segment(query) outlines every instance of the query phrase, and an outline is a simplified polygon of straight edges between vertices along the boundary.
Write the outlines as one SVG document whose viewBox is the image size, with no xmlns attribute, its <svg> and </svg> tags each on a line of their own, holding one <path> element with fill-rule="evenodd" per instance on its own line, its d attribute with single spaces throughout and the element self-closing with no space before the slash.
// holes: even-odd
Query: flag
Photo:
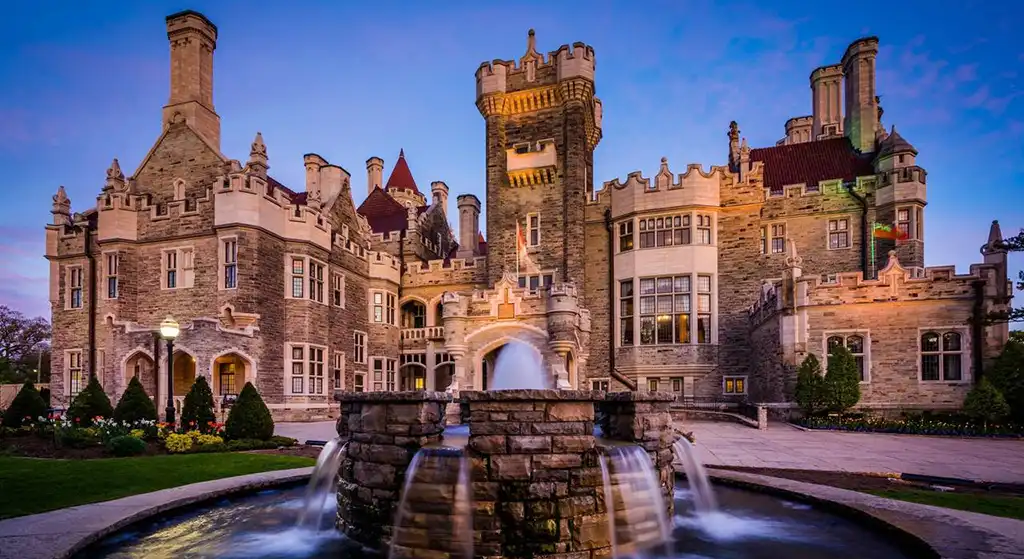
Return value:
<svg viewBox="0 0 1024 559">
<path fill-rule="evenodd" d="M 875 223 L 873 227 L 872 236 L 874 238 L 896 240 L 903 240 L 907 239 L 909 235 L 905 232 L 882 223 Z"/>
<path fill-rule="evenodd" d="M 519 220 L 516 221 L 516 273 L 518 278 L 521 266 L 525 266 L 528 272 L 531 261 L 528 254 L 525 234 L 520 224 Z"/>
</svg>

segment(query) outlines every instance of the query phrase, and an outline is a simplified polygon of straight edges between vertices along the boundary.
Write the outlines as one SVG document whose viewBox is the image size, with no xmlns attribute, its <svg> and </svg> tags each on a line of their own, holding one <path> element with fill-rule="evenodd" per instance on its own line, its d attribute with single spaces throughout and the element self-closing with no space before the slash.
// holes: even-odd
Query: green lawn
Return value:
<svg viewBox="0 0 1024 559">
<path fill-rule="evenodd" d="M 313 466 L 316 460 L 304 457 L 243 453 L 237 452 L 81 460 L 58 460 L 0 456 L 0 519 L 43 512 L 66 507 L 104 501 L 203 481 L 268 471 Z"/>
<path fill-rule="evenodd" d="M 1024 497 L 994 494 L 990 495 L 909 489 L 870 490 L 869 493 L 882 497 L 985 514 L 1024 520 Z"/>
</svg>

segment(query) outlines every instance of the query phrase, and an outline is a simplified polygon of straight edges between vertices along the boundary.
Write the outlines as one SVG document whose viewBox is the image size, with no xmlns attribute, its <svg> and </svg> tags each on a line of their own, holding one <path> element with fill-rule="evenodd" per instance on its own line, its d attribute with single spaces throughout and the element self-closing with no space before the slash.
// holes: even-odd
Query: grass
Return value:
<svg viewBox="0 0 1024 559">
<path fill-rule="evenodd" d="M 84 460 L 56 460 L 0 456 L 0 519 L 44 512 L 56 509 L 111 500 L 133 495 L 210 480 L 268 471 L 313 466 L 316 461 L 306 457 L 242 453 L 212 453 Z"/>
<path fill-rule="evenodd" d="M 868 492 L 876 496 L 979 513 L 997 516 L 1024 520 L 1024 497 L 1011 495 L 945 492 L 909 489 L 868 490 Z"/>
</svg>

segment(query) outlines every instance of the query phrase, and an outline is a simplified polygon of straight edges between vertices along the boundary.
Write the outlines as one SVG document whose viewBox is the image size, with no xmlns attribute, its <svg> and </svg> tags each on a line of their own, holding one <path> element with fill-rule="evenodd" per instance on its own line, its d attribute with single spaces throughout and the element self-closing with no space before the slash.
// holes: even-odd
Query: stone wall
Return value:
<svg viewBox="0 0 1024 559">
<path fill-rule="evenodd" d="M 670 407 L 676 398 L 675 394 L 668 392 L 617 392 L 607 394 L 605 400 L 598 404 L 602 414 L 601 429 L 604 436 L 611 440 L 638 444 L 647 452 L 658 475 L 662 490 L 662 497 L 667 509 L 668 518 L 672 518 L 673 513 L 674 469 L 672 465 L 674 459 L 672 446 L 676 439 Z"/>
</svg>

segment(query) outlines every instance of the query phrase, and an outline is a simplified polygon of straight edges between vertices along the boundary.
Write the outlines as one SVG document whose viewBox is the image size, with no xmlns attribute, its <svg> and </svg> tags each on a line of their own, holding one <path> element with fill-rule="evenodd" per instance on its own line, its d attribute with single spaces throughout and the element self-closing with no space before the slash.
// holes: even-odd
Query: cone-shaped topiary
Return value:
<svg viewBox="0 0 1024 559">
<path fill-rule="evenodd" d="M 197 430 L 204 433 L 210 432 L 212 428 L 211 424 L 215 421 L 213 394 L 211 389 L 204 376 L 198 376 L 184 399 L 181 416 L 181 424 L 184 430 Z"/>
<path fill-rule="evenodd" d="M 87 385 L 74 399 L 68 411 L 68 415 L 73 421 L 77 420 L 77 424 L 82 427 L 87 427 L 93 425 L 93 419 L 97 417 L 110 418 L 113 414 L 113 409 L 110 401 L 95 375 L 91 375 Z"/>
<path fill-rule="evenodd" d="M 46 417 L 48 411 L 48 407 L 31 381 L 26 381 L 3 415 L 2 426 L 16 428 L 36 422 L 40 416 Z"/>
<path fill-rule="evenodd" d="M 228 440 L 249 439 L 269 440 L 273 435 L 274 429 L 274 423 L 269 410 L 259 394 L 252 384 L 247 382 L 229 413 L 225 428 L 225 436 Z"/>
<path fill-rule="evenodd" d="M 795 396 L 796 401 L 807 416 L 813 415 L 824 408 L 824 379 L 819 361 L 814 354 L 808 354 L 798 369 Z"/>
<path fill-rule="evenodd" d="M 854 356 L 844 345 L 833 348 L 828 358 L 827 369 L 824 381 L 825 404 L 830 411 L 840 413 L 844 412 L 856 405 L 860 398 L 860 376 Z"/>
<path fill-rule="evenodd" d="M 142 420 L 157 420 L 157 411 L 153 402 L 147 394 L 137 377 L 132 377 L 114 411 L 113 416 L 114 420 L 132 423 Z"/>
<path fill-rule="evenodd" d="M 1000 421 L 1011 413 L 1011 409 L 1002 394 L 985 376 L 980 381 L 967 395 L 964 402 L 964 412 L 972 418 L 982 422 L 986 430 L 989 423 Z"/>
<path fill-rule="evenodd" d="M 44 402 L 48 407 L 50 404 L 50 399 L 51 393 L 49 388 L 44 388 L 39 391 L 40 395 Z"/>
</svg>

